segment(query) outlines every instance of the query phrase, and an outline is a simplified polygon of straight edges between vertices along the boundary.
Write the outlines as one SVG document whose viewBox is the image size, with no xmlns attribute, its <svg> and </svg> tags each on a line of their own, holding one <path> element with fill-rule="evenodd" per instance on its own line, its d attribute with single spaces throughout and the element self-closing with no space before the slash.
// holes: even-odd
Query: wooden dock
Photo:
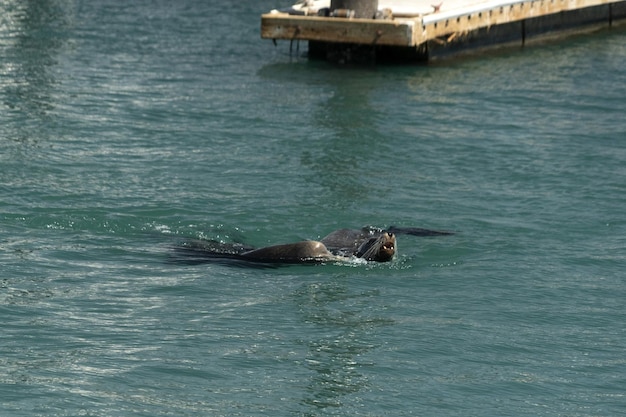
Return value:
<svg viewBox="0 0 626 417">
<path fill-rule="evenodd" d="M 467 52 L 482 48 L 506 45 L 524 45 L 531 41 L 548 37 L 618 25 L 626 22 L 626 0 L 442 0 L 419 0 L 415 1 L 389 0 L 379 0 L 377 17 L 372 19 L 326 16 L 330 10 L 320 7 L 330 3 L 316 0 L 307 2 L 313 7 L 279 11 L 275 10 L 261 16 L 261 37 L 267 39 L 297 41 L 309 41 L 309 53 L 332 59 L 334 52 L 348 50 L 348 56 L 354 55 L 354 51 L 374 51 L 373 53 L 415 60 L 425 60 Z M 346 58 L 344 53 L 339 53 L 340 61 Z"/>
</svg>

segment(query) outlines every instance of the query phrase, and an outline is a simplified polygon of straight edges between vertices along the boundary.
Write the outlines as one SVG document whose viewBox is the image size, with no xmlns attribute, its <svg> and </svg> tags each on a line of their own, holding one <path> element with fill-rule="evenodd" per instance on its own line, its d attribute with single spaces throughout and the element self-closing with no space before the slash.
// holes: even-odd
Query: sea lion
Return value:
<svg viewBox="0 0 626 417">
<path fill-rule="evenodd" d="M 381 262 L 387 262 L 392 261 L 397 249 L 396 234 L 406 234 L 418 236 L 432 236 L 453 234 L 452 232 L 438 231 L 416 228 L 398 228 L 393 226 L 386 229 L 371 227 L 365 227 L 361 229 L 340 229 L 329 234 L 319 241 L 311 240 L 256 248 L 240 243 L 227 243 L 210 240 L 190 240 L 174 248 L 178 256 L 170 259 L 174 262 L 196 263 L 214 260 L 229 261 L 241 261 L 257 264 L 312 264 L 348 260 L 352 258 L 360 258 L 368 261 Z"/>
<path fill-rule="evenodd" d="M 363 231 L 347 229 L 341 229 L 330 234 L 319 241 L 312 240 L 271 246 L 240 253 L 241 258 L 262 262 L 295 263 L 319 263 L 331 261 L 341 261 L 351 257 L 362 258 L 368 261 L 385 262 L 391 261 L 395 253 L 396 239 L 393 233 L 385 231 Z"/>
</svg>

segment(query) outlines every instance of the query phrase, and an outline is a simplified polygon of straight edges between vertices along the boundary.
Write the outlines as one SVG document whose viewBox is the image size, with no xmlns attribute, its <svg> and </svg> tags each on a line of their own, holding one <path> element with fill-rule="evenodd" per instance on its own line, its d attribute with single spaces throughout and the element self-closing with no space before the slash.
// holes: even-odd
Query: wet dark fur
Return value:
<svg viewBox="0 0 626 417">
<path fill-rule="evenodd" d="M 324 237 L 321 241 L 327 248 L 332 253 L 337 256 L 364 258 L 369 261 L 385 262 L 391 260 L 395 251 L 395 247 L 396 243 L 394 234 L 386 230 L 370 228 L 364 228 L 359 230 L 349 229 L 340 229 Z M 386 251 L 384 250 L 386 245 L 388 246 Z M 391 256 L 387 253 L 391 251 Z"/>
</svg>

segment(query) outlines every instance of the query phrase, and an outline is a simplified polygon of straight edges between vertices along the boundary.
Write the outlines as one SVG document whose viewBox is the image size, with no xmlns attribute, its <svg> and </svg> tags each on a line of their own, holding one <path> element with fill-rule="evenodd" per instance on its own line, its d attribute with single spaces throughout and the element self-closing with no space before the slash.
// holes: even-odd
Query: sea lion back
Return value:
<svg viewBox="0 0 626 417">
<path fill-rule="evenodd" d="M 316 241 L 303 241 L 294 243 L 269 246 L 246 252 L 242 254 L 243 258 L 249 259 L 261 262 L 278 262 L 291 263 L 314 262 L 321 262 L 334 259 L 335 257 L 326 247 L 322 242 Z"/>
</svg>

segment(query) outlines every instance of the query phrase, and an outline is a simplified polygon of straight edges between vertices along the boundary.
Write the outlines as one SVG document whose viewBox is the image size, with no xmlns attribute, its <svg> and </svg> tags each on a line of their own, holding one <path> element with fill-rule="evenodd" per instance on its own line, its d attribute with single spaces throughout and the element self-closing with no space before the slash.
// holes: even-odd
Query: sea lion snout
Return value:
<svg viewBox="0 0 626 417">
<path fill-rule="evenodd" d="M 374 258 L 374 260 L 381 262 L 391 261 L 394 255 L 395 255 L 396 239 L 394 234 L 390 232 L 387 232 L 381 236 L 382 243 L 377 255 Z"/>
<path fill-rule="evenodd" d="M 396 241 L 395 235 L 390 232 L 384 232 L 375 237 L 370 238 L 364 243 L 360 247 L 356 254 L 357 257 L 363 258 L 369 261 L 386 262 L 391 261 L 395 255 Z"/>
<path fill-rule="evenodd" d="M 385 241 L 382 246 L 383 249 L 388 250 L 395 251 L 395 247 L 396 239 L 394 234 L 390 232 L 387 232 L 387 236 Z"/>
</svg>

